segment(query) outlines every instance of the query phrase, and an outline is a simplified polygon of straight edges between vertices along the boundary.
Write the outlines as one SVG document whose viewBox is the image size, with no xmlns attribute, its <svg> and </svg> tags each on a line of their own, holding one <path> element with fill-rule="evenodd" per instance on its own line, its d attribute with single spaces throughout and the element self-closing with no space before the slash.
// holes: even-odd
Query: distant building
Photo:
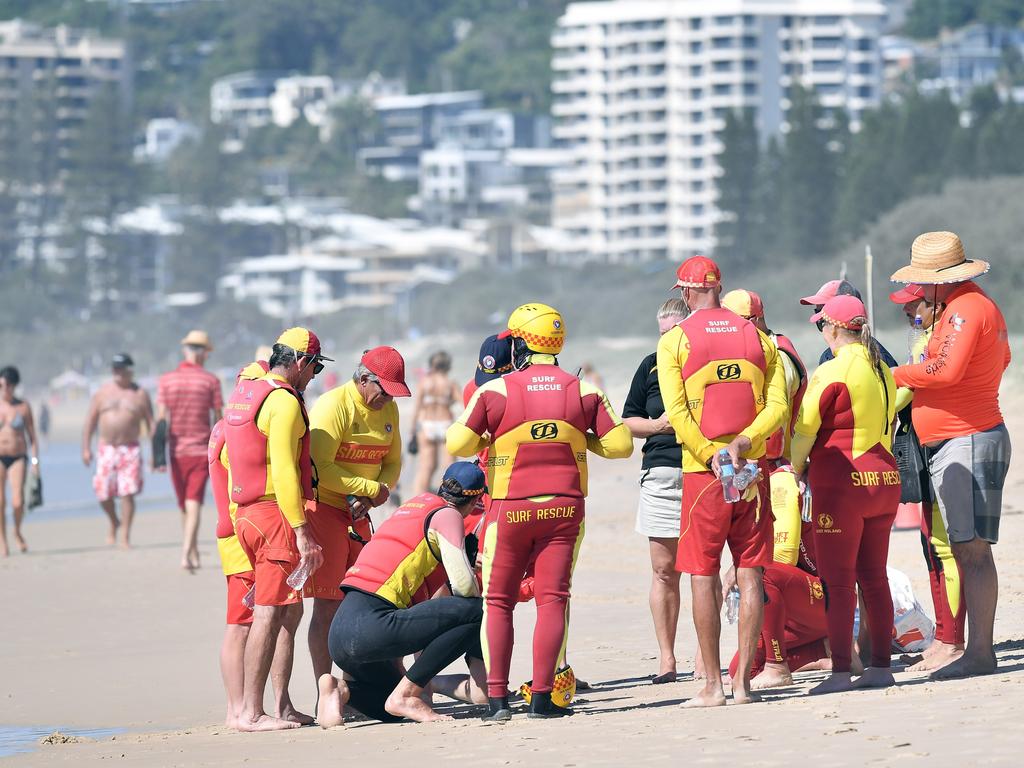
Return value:
<svg viewBox="0 0 1024 768">
<path fill-rule="evenodd" d="M 227 124 L 242 128 L 251 128 L 265 126 L 272 122 L 273 115 L 270 103 L 270 99 L 275 90 L 277 81 L 285 75 L 279 73 L 250 71 L 233 74 L 216 80 L 211 87 L 210 118 L 214 124 Z"/>
<path fill-rule="evenodd" d="M 381 97 L 374 100 L 374 108 L 379 126 L 374 145 L 360 149 L 357 158 L 360 168 L 368 174 L 381 176 L 391 181 L 417 181 L 419 174 L 420 154 L 423 150 L 433 148 L 441 138 L 441 129 L 444 122 L 463 113 L 483 109 L 483 94 L 477 90 L 460 92 L 430 93 Z"/>
<path fill-rule="evenodd" d="M 125 43 L 120 40 L 102 38 L 92 31 L 74 29 L 64 26 L 48 29 L 20 20 L 0 22 L 0 151 L 14 157 L 28 152 L 30 144 L 55 159 L 54 178 L 66 169 L 73 146 L 88 114 L 92 100 L 100 87 L 109 85 L 117 89 L 123 108 L 129 109 L 132 93 L 131 67 Z"/>
<path fill-rule="evenodd" d="M 164 162 L 182 142 L 196 138 L 200 135 L 197 127 L 191 123 L 173 118 L 156 118 L 147 122 L 145 133 L 145 139 L 143 145 L 137 149 L 137 157 L 154 162 Z"/>
<path fill-rule="evenodd" d="M 864 111 L 880 103 L 882 61 L 877 45 L 886 8 L 869 0 L 700 0 L 613 0 L 570 3 L 553 33 L 553 135 L 564 153 L 564 165 L 554 174 L 553 224 L 565 232 L 570 247 L 559 255 L 565 261 L 600 260 L 618 262 L 681 258 L 714 248 L 713 228 L 720 215 L 716 207 L 717 156 L 723 148 L 719 136 L 730 110 L 754 109 L 758 129 L 764 139 L 784 130 L 791 88 L 796 84 L 812 89 L 826 111 L 845 109 L 856 131 Z"/>
<path fill-rule="evenodd" d="M 317 108 L 331 101 L 334 95 L 334 82 L 332 78 L 324 76 L 293 75 L 276 80 L 268 102 L 272 122 L 279 127 L 288 127 L 302 116 L 312 125 L 321 125 L 326 115 L 325 110 Z"/>
<path fill-rule="evenodd" d="M 1024 54 L 1024 30 L 1004 27 L 992 26 L 976 23 L 952 32 L 944 31 L 940 36 L 937 52 L 938 78 L 929 86 L 948 89 L 955 100 L 962 100 L 975 88 L 991 84 L 998 79 L 1004 65 L 1006 52 L 1011 49 L 1016 51 L 1018 58 Z"/>
</svg>

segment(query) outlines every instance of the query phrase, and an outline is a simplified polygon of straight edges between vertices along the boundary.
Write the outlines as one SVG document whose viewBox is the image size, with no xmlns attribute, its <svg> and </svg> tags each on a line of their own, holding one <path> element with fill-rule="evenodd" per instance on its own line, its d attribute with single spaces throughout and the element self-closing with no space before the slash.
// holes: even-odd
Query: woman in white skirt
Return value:
<svg viewBox="0 0 1024 768">
<path fill-rule="evenodd" d="M 642 469 L 636 531 L 648 537 L 653 574 L 650 595 L 650 603 L 660 655 L 659 673 L 653 680 L 654 684 L 674 682 L 676 678 L 675 638 L 680 606 L 680 575 L 675 569 L 676 553 L 680 531 L 682 488 L 681 450 L 664 410 L 656 368 L 656 353 L 644 358 L 634 376 L 622 413 L 623 421 L 630 429 L 634 438 L 644 439 Z M 684 302 L 677 297 L 663 303 L 657 314 L 659 330 L 662 335 L 686 317 L 687 311 Z"/>
</svg>

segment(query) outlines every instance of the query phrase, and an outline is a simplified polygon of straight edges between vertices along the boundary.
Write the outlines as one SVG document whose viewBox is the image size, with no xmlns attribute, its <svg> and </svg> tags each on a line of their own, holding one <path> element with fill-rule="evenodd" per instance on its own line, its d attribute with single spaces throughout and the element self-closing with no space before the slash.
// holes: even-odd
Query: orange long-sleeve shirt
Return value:
<svg viewBox="0 0 1024 768">
<path fill-rule="evenodd" d="M 982 432 L 1003 422 L 998 395 L 1001 378 L 1011 359 L 1005 320 L 995 303 L 974 283 L 969 281 L 952 293 L 946 303 L 946 308 L 928 344 L 926 358 L 922 363 L 900 366 L 893 371 L 896 384 L 914 390 L 912 415 L 915 429 L 922 444 Z"/>
</svg>

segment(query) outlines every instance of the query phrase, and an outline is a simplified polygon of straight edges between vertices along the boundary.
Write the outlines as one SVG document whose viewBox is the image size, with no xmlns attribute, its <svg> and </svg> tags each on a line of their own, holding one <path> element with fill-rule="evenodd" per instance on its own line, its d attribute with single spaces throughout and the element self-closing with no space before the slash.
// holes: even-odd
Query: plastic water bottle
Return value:
<svg viewBox="0 0 1024 768">
<path fill-rule="evenodd" d="M 913 325 L 908 332 L 908 338 L 909 358 L 912 363 L 917 363 L 925 360 L 925 352 L 927 332 L 923 327 L 923 320 L 919 314 L 914 319 Z"/>
<path fill-rule="evenodd" d="M 740 592 L 737 586 L 733 585 L 730 589 L 727 594 L 725 601 L 726 617 L 728 624 L 735 624 L 738 618 L 740 598 Z"/>
<path fill-rule="evenodd" d="M 760 468 L 757 463 L 751 462 L 747 462 L 735 475 L 733 485 L 739 491 L 743 491 L 756 482 L 760 474 Z"/>
<path fill-rule="evenodd" d="M 853 628 L 853 639 L 855 640 L 859 637 L 860 622 L 860 618 L 859 605 L 855 605 L 855 610 Z"/>
<path fill-rule="evenodd" d="M 241 602 L 244 607 L 249 610 L 253 610 L 255 605 L 255 585 L 253 585 L 243 597 Z"/>
<path fill-rule="evenodd" d="M 310 559 L 305 559 L 300 562 L 298 567 L 287 577 L 286 582 L 293 590 L 300 591 L 308 579 L 312 572 Z"/>
<path fill-rule="evenodd" d="M 810 485 L 806 484 L 803 495 L 801 513 L 801 520 L 804 522 L 810 522 L 813 520 L 812 501 L 812 495 Z"/>
<path fill-rule="evenodd" d="M 739 489 L 736 488 L 735 483 L 736 472 L 735 467 L 727 450 L 723 448 L 719 453 L 720 480 L 723 488 L 723 497 L 726 502 L 734 503 L 740 500 L 741 496 Z"/>
</svg>

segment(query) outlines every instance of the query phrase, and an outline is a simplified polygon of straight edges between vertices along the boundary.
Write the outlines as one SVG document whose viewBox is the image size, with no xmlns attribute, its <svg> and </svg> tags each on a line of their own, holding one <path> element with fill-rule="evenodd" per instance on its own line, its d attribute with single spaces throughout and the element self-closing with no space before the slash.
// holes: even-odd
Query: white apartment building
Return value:
<svg viewBox="0 0 1024 768">
<path fill-rule="evenodd" d="M 600 260 L 618 262 L 684 258 L 713 248 L 718 153 L 723 149 L 719 136 L 729 111 L 751 107 L 763 138 L 784 131 L 789 89 L 796 82 L 814 90 L 825 109 L 846 109 L 856 130 L 864 110 L 880 102 L 882 66 L 878 43 L 886 8 L 871 0 L 612 0 L 569 4 L 553 35 L 553 136 L 567 158 L 554 175 L 553 225 L 566 233 L 566 249 L 558 255 L 562 261 Z"/>
</svg>

